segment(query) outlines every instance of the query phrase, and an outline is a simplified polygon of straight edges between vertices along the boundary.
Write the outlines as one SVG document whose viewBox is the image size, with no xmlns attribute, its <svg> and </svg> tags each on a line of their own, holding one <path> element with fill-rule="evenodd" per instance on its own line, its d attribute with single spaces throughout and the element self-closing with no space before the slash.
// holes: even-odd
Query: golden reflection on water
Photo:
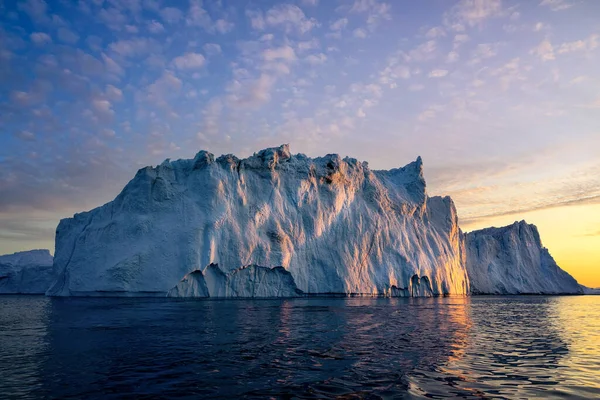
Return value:
<svg viewBox="0 0 600 400">
<path fill-rule="evenodd" d="M 600 388 L 600 296 L 572 296 L 568 297 L 558 297 L 551 303 L 552 319 L 555 324 L 555 328 L 569 347 L 568 355 L 561 360 L 561 365 L 565 367 L 562 371 L 564 378 L 571 384 Z"/>
<path fill-rule="evenodd" d="M 529 296 L 525 297 L 485 297 L 465 298 L 461 304 L 448 304 L 448 321 L 454 325 L 452 353 L 448 360 L 427 374 L 423 373 L 412 377 L 412 386 L 423 388 L 417 395 L 437 390 L 454 389 L 479 395 L 493 393 L 509 397 L 575 397 L 598 398 L 600 394 L 600 296 L 578 296 L 548 297 Z"/>
</svg>

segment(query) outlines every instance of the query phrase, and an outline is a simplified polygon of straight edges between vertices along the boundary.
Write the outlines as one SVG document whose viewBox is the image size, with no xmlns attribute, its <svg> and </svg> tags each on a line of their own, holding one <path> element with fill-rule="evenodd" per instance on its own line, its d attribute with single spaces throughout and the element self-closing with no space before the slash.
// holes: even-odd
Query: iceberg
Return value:
<svg viewBox="0 0 600 400">
<path fill-rule="evenodd" d="M 582 285 L 580 285 L 581 288 L 583 292 L 583 294 L 588 295 L 600 295 L 600 288 L 590 288 L 586 286 Z"/>
<path fill-rule="evenodd" d="M 35 250 L 19 252 L 12 254 L 0 255 L 0 294 L 44 294 L 57 277 L 53 265 L 53 258 L 48 250 Z"/>
<path fill-rule="evenodd" d="M 558 266 L 547 249 L 543 247 L 537 227 L 524 221 L 520 221 L 508 226 L 497 228 L 493 227 L 471 232 L 466 234 L 466 263 L 472 294 L 582 294 L 583 290 L 574 278 Z"/>
<path fill-rule="evenodd" d="M 244 160 L 230 154 L 217 157 L 203 150 L 192 159 L 166 160 L 158 166 L 142 168 L 114 200 L 102 206 L 60 221 L 56 234 L 54 263 L 59 277 L 46 293 L 55 296 L 84 295 L 150 295 L 184 297 L 259 297 L 312 295 L 417 296 L 464 295 L 470 291 L 465 261 L 466 253 L 455 207 L 450 197 L 431 197 L 427 195 L 421 157 L 404 167 L 385 171 L 371 170 L 366 162 L 333 154 L 315 158 L 290 153 L 288 145 L 259 151 Z"/>
</svg>

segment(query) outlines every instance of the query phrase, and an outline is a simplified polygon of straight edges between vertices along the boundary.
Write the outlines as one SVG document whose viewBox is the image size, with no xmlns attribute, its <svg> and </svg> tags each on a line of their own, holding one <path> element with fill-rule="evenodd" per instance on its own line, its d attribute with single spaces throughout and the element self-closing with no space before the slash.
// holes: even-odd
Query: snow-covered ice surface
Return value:
<svg viewBox="0 0 600 400">
<path fill-rule="evenodd" d="M 47 295 L 127 295 L 146 294 L 188 296 L 272 296 L 298 289 L 307 294 L 346 294 L 404 296 L 421 296 L 469 293 L 469 285 L 464 259 L 464 248 L 454 205 L 449 197 L 427 197 L 420 158 L 404 167 L 387 171 L 375 171 L 355 159 L 331 155 L 312 159 L 301 154 L 291 155 L 287 145 L 263 150 L 246 159 L 225 155 L 217 158 L 202 150 L 193 159 L 162 162 L 159 166 L 142 168 L 114 200 L 98 208 L 61 221 L 57 229 L 55 263 L 60 275 Z M 254 280 L 260 276 L 267 280 L 258 286 Z M 217 262 L 219 271 L 205 266 Z M 270 269 L 279 266 L 285 270 Z"/>
<path fill-rule="evenodd" d="M 32 250 L 12 254 L 0 255 L 0 294 L 15 294 L 19 293 L 28 294 L 43 294 L 49 288 L 56 278 L 56 274 L 53 268 L 53 258 L 48 250 Z"/>
<path fill-rule="evenodd" d="M 499 228 L 488 228 L 471 232 L 466 234 L 466 262 L 471 288 L 473 294 L 581 294 L 582 290 L 577 282 L 573 277 L 558 266 L 546 248 L 543 247 L 536 226 L 520 221 L 508 226 Z"/>
</svg>

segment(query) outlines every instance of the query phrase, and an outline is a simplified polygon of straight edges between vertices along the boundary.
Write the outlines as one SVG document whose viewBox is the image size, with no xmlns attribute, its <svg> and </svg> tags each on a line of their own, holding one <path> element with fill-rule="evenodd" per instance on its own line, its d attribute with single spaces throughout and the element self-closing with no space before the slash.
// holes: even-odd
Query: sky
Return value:
<svg viewBox="0 0 600 400">
<path fill-rule="evenodd" d="M 560 265 L 583 284 L 600 287 L 600 35 L 600 0 L 462 0 L 394 1 L 370 0 L 228 1 L 170 0 L 0 1 L 0 254 L 40 247 L 54 250 L 54 233 L 58 220 L 111 201 L 141 166 L 160 164 L 165 158 L 192 158 L 200 149 L 245 157 L 263 148 L 289 143 L 292 151 L 315 157 L 333 152 L 367 161 L 373 170 L 400 167 L 422 156 L 429 195 L 450 195 L 456 203 L 463 231 L 504 225 L 523 219 L 538 226 L 543 241 Z"/>
</svg>

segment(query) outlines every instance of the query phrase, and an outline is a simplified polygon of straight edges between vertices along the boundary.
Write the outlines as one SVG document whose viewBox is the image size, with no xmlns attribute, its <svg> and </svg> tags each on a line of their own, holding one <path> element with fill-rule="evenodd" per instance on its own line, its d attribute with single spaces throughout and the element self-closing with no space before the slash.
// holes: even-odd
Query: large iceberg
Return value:
<svg viewBox="0 0 600 400">
<path fill-rule="evenodd" d="M 53 258 L 48 250 L 34 250 L 14 253 L 0 256 L 0 294 L 44 294 L 46 291 L 56 279 L 56 275 L 53 265 Z"/>
<path fill-rule="evenodd" d="M 55 265 L 60 275 L 47 295 L 165 295 L 181 297 L 261 297 L 321 294 L 400 296 L 430 296 L 469 293 L 463 242 L 454 205 L 449 197 L 428 197 L 420 158 L 404 167 L 387 171 L 372 171 L 366 163 L 332 154 L 317 158 L 291 154 L 287 145 L 263 150 L 244 160 L 227 154 L 216 158 L 210 153 L 202 150 L 192 159 L 163 162 L 160 166 L 142 168 L 112 202 L 61 221 L 56 232 Z"/>
<path fill-rule="evenodd" d="M 542 246 L 539 233 L 535 225 L 527 224 L 524 220 L 508 226 L 499 228 L 488 228 L 471 232 L 466 234 L 466 263 L 472 294 L 582 294 L 583 290 L 574 278 L 558 266 L 546 248 Z"/>
</svg>

